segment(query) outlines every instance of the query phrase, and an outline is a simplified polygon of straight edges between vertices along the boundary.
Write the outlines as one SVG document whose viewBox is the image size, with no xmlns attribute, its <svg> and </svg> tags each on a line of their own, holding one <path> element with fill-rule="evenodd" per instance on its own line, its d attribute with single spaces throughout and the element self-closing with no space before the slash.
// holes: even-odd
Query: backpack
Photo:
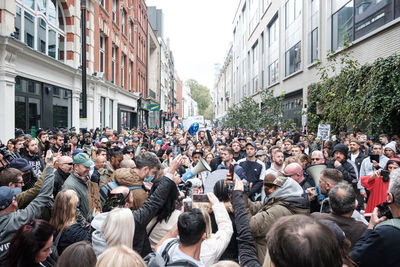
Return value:
<svg viewBox="0 0 400 267">
<path fill-rule="evenodd" d="M 161 255 L 158 253 L 153 252 L 148 254 L 144 259 L 144 260 L 148 267 L 163 267 L 167 266 L 184 267 L 197 267 L 197 265 L 190 261 L 186 260 L 180 260 L 173 262 L 169 262 L 169 255 L 168 253 L 172 246 L 178 243 L 178 239 L 174 239 L 167 244 L 164 250 Z"/>
</svg>

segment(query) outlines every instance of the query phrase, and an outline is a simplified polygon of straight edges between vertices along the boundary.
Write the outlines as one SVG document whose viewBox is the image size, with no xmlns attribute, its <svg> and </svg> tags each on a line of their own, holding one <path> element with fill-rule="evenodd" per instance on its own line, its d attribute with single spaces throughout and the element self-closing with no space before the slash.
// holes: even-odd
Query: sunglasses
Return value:
<svg viewBox="0 0 400 267">
<path fill-rule="evenodd" d="M 70 165 L 72 166 L 74 164 L 71 162 L 69 163 L 65 163 L 63 164 Z"/>
</svg>

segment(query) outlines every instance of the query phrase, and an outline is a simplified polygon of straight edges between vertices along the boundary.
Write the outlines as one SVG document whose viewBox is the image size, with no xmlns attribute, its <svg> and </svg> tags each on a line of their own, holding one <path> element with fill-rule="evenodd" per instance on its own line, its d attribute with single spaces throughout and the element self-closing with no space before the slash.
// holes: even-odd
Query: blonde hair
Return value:
<svg viewBox="0 0 400 267">
<path fill-rule="evenodd" d="M 208 238 L 210 237 L 212 233 L 211 224 L 211 219 L 209 213 L 213 211 L 210 209 L 208 203 L 206 207 L 203 203 L 195 203 L 193 207 L 196 208 L 197 208 L 201 211 L 203 216 L 206 223 L 206 238 Z"/>
<path fill-rule="evenodd" d="M 57 234 L 61 231 L 65 231 L 69 227 L 71 223 L 75 222 L 76 218 L 76 207 L 79 199 L 75 191 L 68 189 L 64 189 L 57 194 L 52 210 L 52 215 L 50 220 L 50 224 L 54 227 Z"/>
<path fill-rule="evenodd" d="M 118 208 L 111 211 L 106 218 L 103 225 L 102 229 L 102 233 L 106 240 L 108 247 L 123 245 L 127 246 L 128 248 L 132 248 L 132 244 L 134 235 L 135 227 L 134 218 L 131 210 L 127 208 Z"/>
<path fill-rule="evenodd" d="M 110 247 L 102 253 L 99 257 L 97 262 L 96 267 L 112 267 L 116 266 L 135 267 L 145 267 L 147 266 L 139 254 L 127 246 L 122 245 L 120 246 Z"/>
</svg>

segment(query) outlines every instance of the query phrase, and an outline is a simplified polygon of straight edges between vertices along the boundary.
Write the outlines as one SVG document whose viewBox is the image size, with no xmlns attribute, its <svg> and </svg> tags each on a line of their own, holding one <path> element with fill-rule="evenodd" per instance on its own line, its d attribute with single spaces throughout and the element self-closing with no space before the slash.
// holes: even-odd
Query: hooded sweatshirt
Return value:
<svg viewBox="0 0 400 267">
<path fill-rule="evenodd" d="M 265 202 L 252 202 L 247 200 L 246 204 L 249 216 L 249 221 L 251 230 L 255 243 L 258 255 L 259 262 L 264 262 L 266 250 L 266 241 L 265 236 L 273 224 L 281 217 L 296 214 L 309 214 L 309 201 L 302 197 L 303 190 L 299 184 L 291 178 L 287 178 L 285 183 L 266 198 Z"/>
<path fill-rule="evenodd" d="M 107 248 L 107 243 L 104 236 L 101 232 L 102 227 L 107 216 L 108 216 L 109 212 L 105 212 L 99 214 L 95 217 L 94 218 L 91 224 L 91 225 L 95 230 L 92 234 L 92 242 L 93 248 L 97 257 L 104 252 Z"/>
</svg>

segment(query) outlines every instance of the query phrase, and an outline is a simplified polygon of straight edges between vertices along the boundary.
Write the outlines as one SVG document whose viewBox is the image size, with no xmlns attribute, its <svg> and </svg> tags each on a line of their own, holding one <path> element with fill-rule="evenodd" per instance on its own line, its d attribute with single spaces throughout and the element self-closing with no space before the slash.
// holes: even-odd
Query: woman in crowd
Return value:
<svg viewBox="0 0 400 267">
<path fill-rule="evenodd" d="M 211 162 L 211 161 L 214 157 L 215 159 L 215 154 L 211 152 L 207 152 L 209 153 L 206 153 L 204 158 L 205 158 L 206 161 L 210 166 Z"/>
<path fill-rule="evenodd" d="M 101 254 L 109 247 L 121 245 L 125 245 L 129 248 L 132 248 L 133 239 L 135 230 L 135 225 L 131 210 L 127 208 L 117 208 L 108 213 L 106 218 L 102 227 L 101 231 L 97 230 L 93 232 L 92 237 L 92 241 L 93 247 L 97 256 Z"/>
<path fill-rule="evenodd" d="M 387 163 L 384 169 L 380 169 L 375 172 L 369 176 L 365 176 L 361 177 L 361 185 L 371 192 L 370 194 L 365 211 L 365 213 L 372 213 L 374 209 L 377 205 L 381 204 L 386 201 L 389 184 L 389 174 L 395 169 L 400 168 L 400 159 L 392 158 Z"/>
<path fill-rule="evenodd" d="M 96 267 L 115 267 L 119 266 L 130 267 L 145 267 L 147 266 L 139 254 L 130 248 L 121 244 L 120 246 L 115 246 L 108 249 L 99 257 L 97 262 Z"/>
<path fill-rule="evenodd" d="M 79 200 L 77 195 L 75 191 L 67 189 L 64 189 L 57 194 L 53 207 L 52 211 L 52 215 L 50 220 L 50 224 L 54 227 L 56 233 L 54 237 L 56 237 L 61 234 L 57 247 L 59 255 L 61 255 L 66 247 L 72 244 L 80 241 L 89 240 L 90 236 L 90 232 L 88 227 L 83 226 L 76 221 L 76 207 Z"/>
<path fill-rule="evenodd" d="M 158 213 L 147 226 L 147 233 L 149 237 L 151 248 L 154 249 L 158 242 L 177 224 L 178 218 L 181 213 L 182 212 L 176 209 L 177 202 L 179 195 L 179 193 L 176 187 L 173 187 L 170 192 L 164 205 L 159 211 Z M 156 189 L 160 184 L 161 180 L 157 179 L 154 183 L 150 191 L 150 196 Z"/>
<path fill-rule="evenodd" d="M 81 241 L 71 245 L 65 249 L 62 255 L 58 258 L 57 262 L 56 267 L 95 267 L 97 260 L 95 253 L 92 246 L 89 242 L 85 241 Z"/>
<path fill-rule="evenodd" d="M 5 266 L 10 267 L 37 267 L 39 266 L 50 267 L 54 266 L 56 259 L 52 259 L 49 255 L 52 254 L 51 246 L 53 242 L 53 235 L 54 231 L 52 225 L 43 220 L 31 220 L 20 228 L 15 234 L 10 243 L 8 254 L 7 254 Z"/>
</svg>

